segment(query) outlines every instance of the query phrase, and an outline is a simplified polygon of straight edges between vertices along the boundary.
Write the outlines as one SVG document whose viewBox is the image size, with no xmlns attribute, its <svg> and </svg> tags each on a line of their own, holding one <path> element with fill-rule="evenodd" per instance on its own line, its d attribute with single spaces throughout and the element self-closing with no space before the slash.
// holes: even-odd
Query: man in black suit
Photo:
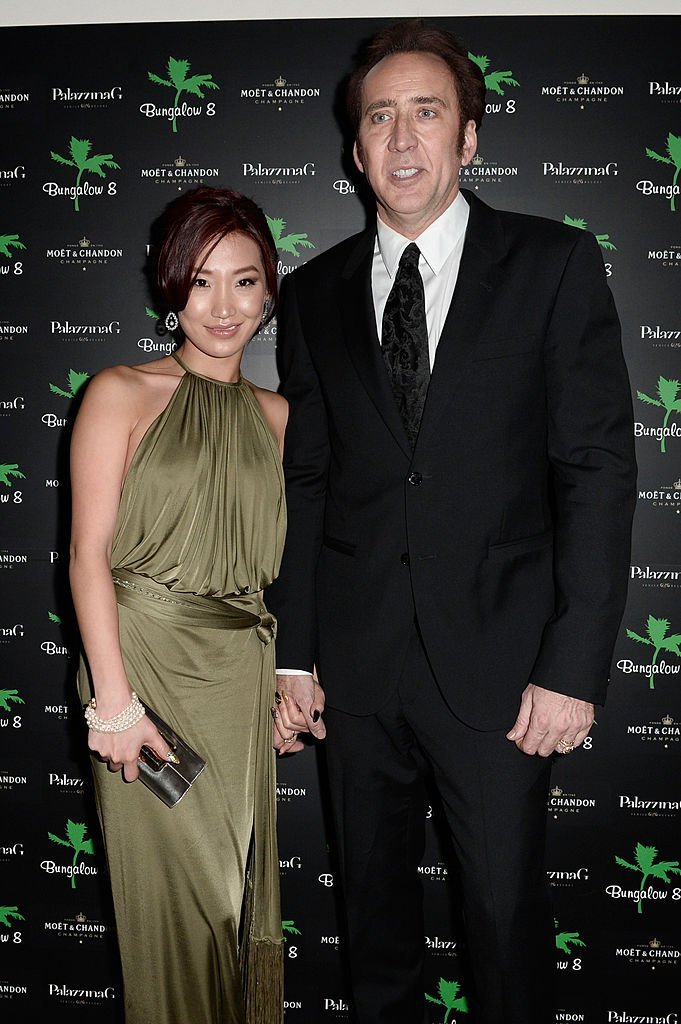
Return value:
<svg viewBox="0 0 681 1024">
<path fill-rule="evenodd" d="M 298 750 L 300 729 L 324 735 L 347 921 L 345 931 L 355 1016 L 361 1024 L 426 1021 L 423 978 L 424 926 L 417 868 L 423 855 L 427 776 L 438 789 L 459 865 L 465 927 L 475 987 L 471 1005 L 478 1024 L 549 1024 L 553 929 L 544 866 L 546 803 L 552 757 L 581 745 L 605 696 L 611 656 L 625 601 L 635 477 L 631 399 L 617 316 L 597 243 L 591 234 L 549 220 L 493 210 L 459 186 L 459 170 L 474 156 L 485 96 L 484 78 L 454 37 L 417 21 L 390 26 L 375 37 L 349 83 L 348 103 L 356 127 L 355 160 L 376 196 L 377 224 L 315 258 L 290 277 L 283 299 L 279 346 L 282 389 L 291 404 L 285 449 L 289 532 L 280 576 L 267 597 L 278 619 L 278 748 Z"/>
</svg>

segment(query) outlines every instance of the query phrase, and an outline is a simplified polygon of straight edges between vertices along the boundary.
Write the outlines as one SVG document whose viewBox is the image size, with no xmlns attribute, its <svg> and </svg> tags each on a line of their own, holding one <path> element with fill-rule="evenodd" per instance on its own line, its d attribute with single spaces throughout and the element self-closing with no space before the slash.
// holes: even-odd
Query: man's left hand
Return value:
<svg viewBox="0 0 681 1024">
<path fill-rule="evenodd" d="M 520 709 L 513 727 L 505 736 L 526 754 L 547 757 L 554 753 L 568 753 L 582 743 L 588 734 L 595 717 L 594 704 L 534 685 L 530 683 L 523 692 Z"/>
</svg>

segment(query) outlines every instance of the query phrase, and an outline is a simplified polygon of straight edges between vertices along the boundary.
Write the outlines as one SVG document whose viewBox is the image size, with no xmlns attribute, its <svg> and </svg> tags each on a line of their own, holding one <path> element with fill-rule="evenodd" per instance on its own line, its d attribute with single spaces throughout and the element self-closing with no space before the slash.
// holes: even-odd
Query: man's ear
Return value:
<svg viewBox="0 0 681 1024">
<path fill-rule="evenodd" d="M 468 165 L 471 161 L 477 149 L 477 134 L 475 121 L 471 119 L 466 124 L 464 128 L 464 140 L 461 155 L 461 160 L 462 166 Z"/>
<path fill-rule="evenodd" d="M 360 145 L 356 139 L 353 146 L 353 158 L 356 166 L 361 173 L 364 173 L 364 168 L 361 157 L 361 149 Z"/>
</svg>

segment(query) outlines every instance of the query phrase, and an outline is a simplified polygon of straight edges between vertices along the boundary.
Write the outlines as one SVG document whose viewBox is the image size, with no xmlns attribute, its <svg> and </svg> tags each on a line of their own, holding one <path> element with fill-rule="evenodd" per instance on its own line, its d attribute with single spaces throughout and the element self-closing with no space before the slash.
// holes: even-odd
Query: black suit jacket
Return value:
<svg viewBox="0 0 681 1024">
<path fill-rule="evenodd" d="M 375 231 L 370 229 L 335 246 L 292 274 L 284 286 L 278 338 L 279 373 L 291 409 L 284 449 L 289 525 L 281 573 L 265 598 L 278 619 L 278 665 L 317 669 L 329 704 L 355 714 L 374 713 L 396 685 L 415 614 L 431 665 L 451 709 L 466 722 L 479 729 L 510 728 L 527 682 L 598 703 L 604 702 L 612 652 L 625 603 L 636 473 L 630 388 L 621 348 L 619 323 L 596 240 L 592 234 L 545 219 L 494 210 L 466 191 L 470 214 L 456 289 L 437 350 L 416 450 L 410 451 L 388 380 L 375 327 L 370 275 Z"/>
</svg>

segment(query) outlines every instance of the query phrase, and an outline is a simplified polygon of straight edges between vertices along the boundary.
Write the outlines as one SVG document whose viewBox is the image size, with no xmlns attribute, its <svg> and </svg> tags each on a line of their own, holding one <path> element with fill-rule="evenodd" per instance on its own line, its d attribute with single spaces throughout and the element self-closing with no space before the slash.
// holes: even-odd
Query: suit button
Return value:
<svg viewBox="0 0 681 1024">
<path fill-rule="evenodd" d="M 402 565 L 404 566 L 408 566 L 410 565 L 410 561 L 409 554 L 405 552 L 401 554 L 400 559 Z"/>
<path fill-rule="evenodd" d="M 408 477 L 408 483 L 414 486 L 418 486 L 421 485 L 423 478 L 421 473 L 412 470 Z"/>
</svg>

